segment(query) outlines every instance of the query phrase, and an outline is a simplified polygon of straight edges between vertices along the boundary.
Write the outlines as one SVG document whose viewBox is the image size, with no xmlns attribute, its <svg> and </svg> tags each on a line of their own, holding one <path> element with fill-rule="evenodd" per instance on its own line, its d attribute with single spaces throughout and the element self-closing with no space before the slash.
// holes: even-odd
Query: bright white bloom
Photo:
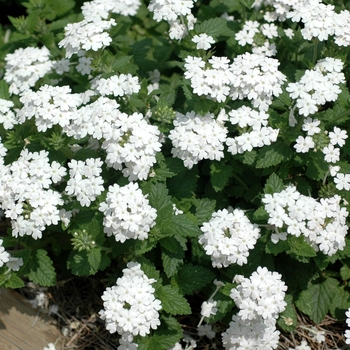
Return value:
<svg viewBox="0 0 350 350">
<path fill-rule="evenodd" d="M 175 21 L 180 15 L 185 16 L 191 13 L 191 9 L 194 5 L 194 1 L 190 0 L 179 1 L 175 0 L 169 0 L 165 1 L 157 0 L 151 0 L 148 6 L 149 11 L 153 12 L 153 18 L 158 22 L 162 20 L 171 21 Z"/>
<path fill-rule="evenodd" d="M 85 19 L 81 21 L 76 23 L 69 23 L 65 28 L 65 38 L 58 43 L 58 46 L 66 49 L 66 58 L 70 58 L 73 54 L 78 53 L 78 51 L 82 49 L 86 51 L 91 50 L 96 51 L 104 46 L 108 46 L 112 40 L 108 33 L 103 31 L 108 30 L 113 26 L 117 24 L 114 19 L 106 20 L 98 19 L 94 22 L 90 22 Z"/>
<path fill-rule="evenodd" d="M 315 144 L 311 136 L 306 136 L 305 138 L 302 136 L 298 136 L 298 137 L 294 146 L 294 147 L 298 153 L 307 153 L 310 149 L 315 147 Z"/>
<path fill-rule="evenodd" d="M 197 332 L 198 336 L 202 337 L 205 336 L 209 339 L 211 339 L 215 338 L 216 334 L 215 331 L 212 330 L 212 326 L 207 324 L 206 324 L 198 327 L 198 331 Z"/>
<path fill-rule="evenodd" d="M 18 120 L 15 114 L 10 108 L 14 107 L 14 103 L 11 101 L 0 99 L 0 123 L 3 125 L 4 129 L 12 129 L 15 124 L 18 124 Z"/>
<path fill-rule="evenodd" d="M 124 340 L 127 338 L 130 343 L 135 335 L 144 336 L 150 333 L 150 329 L 156 329 L 160 324 L 158 311 L 162 308 L 159 300 L 155 299 L 154 295 L 155 289 L 150 285 L 157 281 L 148 278 L 141 269 L 141 265 L 134 262 L 129 262 L 126 269 L 123 270 L 123 276 L 117 279 L 116 286 L 108 287 L 102 295 L 103 305 L 104 308 L 99 312 L 100 317 L 105 321 L 107 330 L 111 333 L 116 333 L 122 335 Z"/>
<path fill-rule="evenodd" d="M 2 245 L 4 240 L 0 239 L 0 266 L 1 268 L 4 264 L 9 262 L 11 258 L 9 253 L 5 251 L 5 249 Z"/>
<path fill-rule="evenodd" d="M 237 287 L 232 289 L 230 296 L 240 310 L 237 315 L 243 320 L 250 320 L 262 318 L 268 324 L 272 319 L 276 320 L 280 312 L 284 310 L 287 304 L 284 300 L 285 294 L 287 287 L 283 281 L 281 281 L 281 275 L 276 272 L 269 272 L 266 267 L 260 267 L 252 274 L 250 278 L 245 278 Z"/>
<path fill-rule="evenodd" d="M 117 241 L 124 242 L 128 239 L 138 239 L 142 240 L 147 239 L 149 231 L 155 224 L 155 220 L 157 216 L 156 210 L 149 205 L 149 201 L 142 193 L 137 183 L 130 182 L 129 184 L 122 187 L 116 184 L 109 187 L 106 199 L 106 201 L 100 204 L 99 210 L 104 213 L 104 218 L 103 222 L 104 228 L 104 232 L 109 236 L 114 236 Z"/>
<path fill-rule="evenodd" d="M 22 48 L 17 49 L 14 53 L 5 55 L 5 59 L 6 63 L 4 80 L 10 85 L 9 88 L 10 93 L 17 95 L 29 90 L 33 87 L 38 80 L 43 77 L 49 72 L 50 72 L 53 66 L 53 61 L 50 61 L 50 51 L 45 47 L 40 48 L 28 47 L 24 49 Z"/>
<path fill-rule="evenodd" d="M 338 190 L 342 190 L 344 189 L 348 191 L 349 189 L 350 191 L 350 174 L 337 173 L 335 177 L 334 176 L 334 181 Z"/>
<path fill-rule="evenodd" d="M 23 259 L 21 258 L 10 257 L 8 262 L 6 264 L 9 270 L 15 271 L 19 271 L 20 267 L 23 266 Z"/>
<path fill-rule="evenodd" d="M 204 117 L 193 112 L 187 112 L 186 115 L 176 112 L 176 119 L 173 121 L 175 128 L 170 131 L 169 138 L 172 142 L 173 146 L 172 151 L 173 156 L 182 159 L 186 167 L 190 169 L 202 159 L 219 160 L 224 157 L 223 149 L 226 138 L 227 130 L 221 123 L 214 119 L 214 115 L 208 112 Z"/>
<path fill-rule="evenodd" d="M 21 153 L 19 158 L 15 161 L 8 165 L 1 167 L 0 176 L 0 206 L 4 211 L 5 217 L 11 219 L 12 233 L 14 237 L 30 235 L 35 239 L 40 238 L 46 226 L 53 225 L 57 225 L 60 220 L 59 207 L 63 205 L 63 200 L 59 193 L 49 188 L 51 184 L 60 181 L 62 176 L 65 176 L 66 170 L 56 162 L 49 163 L 48 152 L 44 151 L 36 152 L 32 153 L 25 149 Z"/>
<path fill-rule="evenodd" d="M 240 46 L 244 46 L 247 44 L 252 45 L 255 34 L 259 33 L 259 22 L 255 21 L 251 21 L 247 20 L 244 24 L 242 29 L 237 33 L 236 32 L 235 38 Z"/>
<path fill-rule="evenodd" d="M 271 322 L 271 324 L 265 324 L 262 318 L 250 320 L 246 319 L 244 320 L 240 317 L 236 315 L 233 315 L 229 328 L 222 334 L 223 344 L 226 350 L 256 349 L 263 350 L 271 350 L 276 349 L 279 343 L 279 338 L 280 332 L 276 329 L 275 322 Z"/>
<path fill-rule="evenodd" d="M 242 210 L 236 208 L 232 213 L 225 209 L 213 213 L 209 222 L 204 222 L 200 230 L 204 233 L 198 238 L 200 244 L 204 247 L 206 254 L 211 256 L 212 263 L 213 267 L 226 267 L 235 263 L 241 266 L 246 263 L 249 255 L 249 250 L 254 248 L 257 240 L 260 236 L 260 231 L 257 225 L 251 223 Z"/>
<path fill-rule="evenodd" d="M 317 134 L 322 130 L 319 128 L 320 122 L 318 119 L 314 119 L 314 120 L 308 117 L 303 121 L 302 130 L 307 132 L 308 135 L 311 136 L 315 134 Z"/>
<path fill-rule="evenodd" d="M 336 100 L 341 91 L 339 87 L 339 83 L 345 83 L 345 76 L 341 71 L 343 68 L 343 63 L 341 60 L 328 57 L 319 60 L 316 64 L 313 70 L 306 70 L 299 82 L 293 83 L 289 83 L 286 89 L 290 94 L 291 98 L 296 99 L 296 105 L 299 110 L 299 114 L 306 116 L 316 113 L 318 110 L 318 106 L 323 105 L 327 102 L 331 102 Z"/>
<path fill-rule="evenodd" d="M 99 94 L 103 96 L 110 95 L 119 96 L 130 95 L 138 92 L 141 88 L 138 77 L 134 77 L 130 74 L 125 75 L 125 74 L 114 75 L 107 79 L 101 78 L 95 78 L 91 83 L 91 89 L 96 90 Z"/>
<path fill-rule="evenodd" d="M 85 1 L 82 7 L 82 12 L 84 19 L 90 22 L 98 21 L 103 19 L 104 20 L 108 18 L 110 14 L 110 12 L 120 14 L 124 16 L 135 16 L 141 4 L 141 0 L 128 0 L 124 1 L 106 0 Z"/>
<path fill-rule="evenodd" d="M 37 92 L 31 91 L 24 92 L 20 100 L 24 105 L 17 115 L 21 123 L 24 123 L 26 119 L 30 119 L 35 116 L 35 121 L 38 131 L 43 132 L 57 124 L 64 128 L 68 126 L 76 117 L 77 113 L 77 108 L 83 103 L 82 96 L 78 94 L 71 93 L 71 88 L 68 86 L 54 86 L 44 85 Z"/>
<path fill-rule="evenodd" d="M 206 35 L 208 34 L 203 33 L 199 35 L 195 35 L 192 39 L 193 42 L 197 44 L 196 47 L 197 49 L 201 49 L 208 50 L 211 46 L 211 44 L 215 43 L 215 40 L 213 38 L 213 37 Z"/>
<path fill-rule="evenodd" d="M 48 345 L 43 348 L 43 350 L 56 350 L 56 348 L 54 344 L 53 343 L 49 343 Z"/>
<path fill-rule="evenodd" d="M 96 198 L 96 197 L 102 193 L 104 189 L 103 184 L 103 179 L 101 175 L 103 161 L 99 158 L 89 158 L 84 161 L 77 161 L 73 159 L 68 163 L 70 179 L 68 181 L 66 186 L 65 191 L 68 195 L 74 195 L 82 206 L 89 206 Z"/>
<path fill-rule="evenodd" d="M 309 330 L 309 336 L 313 338 L 312 339 L 313 341 L 318 343 L 322 345 L 325 340 L 325 331 L 319 330 L 314 326 Z"/>
<path fill-rule="evenodd" d="M 329 145 L 325 147 L 322 150 L 323 155 L 324 153 L 324 158 L 326 162 L 332 163 L 336 163 L 340 158 L 340 149 L 333 146 L 333 144 L 329 144 Z"/>
<path fill-rule="evenodd" d="M 330 137 L 330 141 L 333 146 L 338 145 L 341 147 L 343 147 L 345 145 L 345 141 L 348 137 L 346 130 L 342 130 L 339 128 L 335 126 L 333 129 L 333 132 L 330 132 L 328 136 Z"/>
<path fill-rule="evenodd" d="M 323 198 L 319 200 L 301 194 L 297 191 L 295 186 L 289 186 L 284 190 L 272 195 L 266 194 L 262 200 L 269 215 L 268 223 L 287 232 L 297 237 L 303 235 L 305 239 L 314 249 L 330 256 L 334 255 L 339 250 L 343 250 L 345 246 L 345 238 L 348 228 L 346 224 L 348 213 L 345 208 L 340 206 L 341 198 L 338 194 L 330 198 Z M 274 236 L 274 243 L 278 243 L 278 236 Z"/>
<path fill-rule="evenodd" d="M 211 299 L 209 299 L 208 302 L 204 301 L 201 306 L 201 315 L 205 317 L 210 317 L 210 315 L 214 315 L 216 314 L 218 310 L 216 307 L 218 302 Z"/>
</svg>

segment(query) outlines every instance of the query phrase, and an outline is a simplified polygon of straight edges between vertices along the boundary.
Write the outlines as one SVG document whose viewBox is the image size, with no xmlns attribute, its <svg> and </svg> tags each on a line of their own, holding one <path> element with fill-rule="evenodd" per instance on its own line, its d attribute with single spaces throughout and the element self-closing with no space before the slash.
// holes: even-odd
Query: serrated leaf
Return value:
<svg viewBox="0 0 350 350">
<path fill-rule="evenodd" d="M 280 241 L 275 244 L 270 240 L 269 240 L 266 245 L 266 253 L 274 255 L 277 255 L 289 249 L 289 244 L 285 241 L 280 240 Z"/>
<path fill-rule="evenodd" d="M 169 251 L 169 252 L 176 253 L 179 251 L 183 250 L 180 243 L 178 242 L 176 238 L 172 237 L 165 237 L 159 241 L 160 245 Z"/>
<path fill-rule="evenodd" d="M 216 307 L 217 311 L 215 315 L 211 315 L 208 319 L 208 323 L 213 324 L 211 323 L 215 323 L 219 321 L 230 313 L 234 306 L 234 303 L 231 297 L 225 295 L 221 293 L 218 293 L 215 297 L 214 299 L 217 303 Z"/>
<path fill-rule="evenodd" d="M 253 2 L 254 4 L 255 0 L 239 0 L 240 3 L 247 8 L 250 8 L 248 9 L 252 8 Z"/>
<path fill-rule="evenodd" d="M 317 254 L 315 250 L 305 241 L 303 236 L 296 237 L 292 235 L 288 235 L 287 242 L 289 246 L 289 250 L 287 250 L 287 254 L 291 254 L 291 253 L 301 257 L 315 257 Z"/>
<path fill-rule="evenodd" d="M 232 166 L 218 163 L 212 163 L 210 167 L 211 179 L 211 183 L 215 191 L 218 192 L 224 189 L 233 173 L 233 168 Z"/>
<path fill-rule="evenodd" d="M 296 311 L 293 303 L 293 299 L 292 295 L 287 294 L 284 299 L 287 304 L 284 311 L 280 314 L 277 323 L 285 332 L 293 332 L 296 327 L 298 323 L 298 320 Z"/>
<path fill-rule="evenodd" d="M 221 18 L 217 17 L 219 18 L 213 18 L 206 20 L 195 26 L 195 30 L 197 34 L 205 33 L 206 34 L 213 37 L 214 39 L 219 37 L 220 36 L 231 36 L 235 33 L 228 27 L 227 23 L 228 23 L 225 19 Z"/>
<path fill-rule="evenodd" d="M 284 161 L 288 160 L 293 154 L 293 152 L 287 145 L 280 141 L 278 141 L 268 146 L 264 146 L 260 151 L 257 158 L 256 168 L 265 168 L 277 165 Z"/>
<path fill-rule="evenodd" d="M 319 151 L 315 153 L 311 153 L 309 158 L 308 165 L 307 169 L 305 174 L 310 178 L 314 180 L 323 180 L 325 176 L 325 175 L 328 171 L 329 170 L 328 165 L 329 164 L 324 161 L 324 156 L 322 152 Z"/>
<path fill-rule="evenodd" d="M 298 299 L 297 305 L 300 310 L 308 315 L 311 319 L 311 320 L 317 324 L 321 322 L 325 317 L 328 312 L 332 306 L 334 296 L 336 295 L 337 291 L 339 285 L 337 280 L 332 278 L 326 278 L 322 279 L 319 279 L 309 284 L 307 291 L 303 291 Z"/>
<path fill-rule="evenodd" d="M 347 290 L 345 286 L 339 286 L 336 291 L 336 293 L 333 297 L 332 302 L 330 306 L 330 312 L 333 317 L 339 320 L 344 318 L 344 314 L 345 312 L 349 307 L 350 296 L 350 292 Z"/>
<path fill-rule="evenodd" d="M 257 152 L 255 150 L 251 150 L 253 151 L 245 152 L 242 155 L 242 163 L 248 165 L 253 165 L 257 156 Z"/>
<path fill-rule="evenodd" d="M 269 217 L 269 216 L 267 212 L 264 207 L 260 207 L 254 212 L 253 216 L 253 220 L 256 221 L 267 221 Z"/>
<path fill-rule="evenodd" d="M 346 264 L 344 264 L 340 269 L 340 274 L 343 280 L 345 281 L 349 279 L 350 279 L 350 267 Z"/>
<path fill-rule="evenodd" d="M 122 57 L 117 57 L 113 62 L 113 70 L 116 71 L 121 71 L 125 72 L 125 68 L 128 64 L 132 58 L 134 56 L 120 56 Z"/>
<path fill-rule="evenodd" d="M 197 185 L 199 175 L 198 174 L 198 170 L 195 166 L 190 170 L 183 167 L 183 164 L 181 164 L 182 167 L 180 168 L 178 163 L 173 162 L 174 170 L 172 168 L 171 170 L 175 171 L 176 167 L 178 168 L 177 175 L 168 180 L 168 187 L 171 194 L 175 197 L 180 199 L 185 198 L 189 198 L 193 197 L 193 192 L 195 192 Z"/>
<path fill-rule="evenodd" d="M 170 285 L 165 285 L 167 286 L 162 286 L 156 290 L 155 294 L 157 298 L 161 301 L 162 307 L 164 311 L 172 315 L 186 315 L 191 313 L 191 309 L 189 304 L 187 300 L 181 295 L 178 289 Z"/>
<path fill-rule="evenodd" d="M 94 274 L 98 271 L 100 263 L 101 263 L 101 249 L 100 247 L 96 247 L 87 251 L 87 254 L 88 262 L 91 268 L 91 271 L 95 271 L 92 273 Z"/>
<path fill-rule="evenodd" d="M 202 225 L 203 223 L 204 222 L 209 221 L 212 215 L 216 208 L 216 202 L 215 200 L 211 200 L 207 198 L 202 198 L 204 199 L 195 199 L 191 202 L 195 205 L 196 208 L 195 215 L 196 216 L 198 225 Z"/>
<path fill-rule="evenodd" d="M 161 256 L 163 264 L 163 267 L 164 271 L 168 278 L 172 277 L 175 273 L 176 274 L 180 266 L 183 264 L 184 252 L 185 251 L 181 250 L 175 253 L 171 252 L 168 251 L 164 249 L 162 252 Z"/>
<path fill-rule="evenodd" d="M 215 274 L 210 270 L 206 268 L 199 265 L 185 264 L 179 271 L 177 277 L 176 275 L 176 280 L 185 295 L 191 295 L 194 291 L 199 290 L 208 284 L 213 282 L 215 278 Z"/>
<path fill-rule="evenodd" d="M 268 178 L 264 187 L 264 193 L 267 194 L 272 194 L 281 192 L 284 188 L 285 187 L 282 180 L 274 173 L 272 173 L 269 178 Z"/>
<path fill-rule="evenodd" d="M 42 286 L 46 287 L 55 285 L 56 281 L 56 274 L 53 265 L 52 261 L 45 250 L 40 249 L 33 252 L 31 256 L 30 261 L 28 264 L 30 271 L 27 275 L 31 281 Z"/>
<path fill-rule="evenodd" d="M 168 220 L 171 216 L 173 211 L 173 207 L 172 203 L 171 198 L 168 194 L 168 190 L 165 184 L 161 183 L 152 183 L 150 191 L 148 198 L 150 205 L 157 210 L 157 222 L 161 220 Z"/>
<path fill-rule="evenodd" d="M 8 288 L 15 289 L 24 287 L 25 284 L 24 284 L 23 280 L 14 273 L 10 273 L 3 286 L 6 288 Z"/>
<path fill-rule="evenodd" d="M 180 214 L 176 215 L 173 215 L 171 219 L 168 223 L 167 228 L 171 234 L 175 235 L 179 235 L 185 237 L 198 237 L 201 233 L 201 232 L 196 222 L 195 222 L 187 217 L 186 214 Z"/>
</svg>

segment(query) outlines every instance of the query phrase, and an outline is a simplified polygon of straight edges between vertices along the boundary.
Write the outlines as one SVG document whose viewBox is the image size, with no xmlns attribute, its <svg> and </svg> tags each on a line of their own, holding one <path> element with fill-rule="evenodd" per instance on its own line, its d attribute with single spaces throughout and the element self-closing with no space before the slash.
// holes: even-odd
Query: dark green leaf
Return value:
<svg viewBox="0 0 350 350">
<path fill-rule="evenodd" d="M 42 286 L 51 286 L 55 285 L 56 281 L 56 274 L 53 265 L 52 261 L 47 254 L 45 250 L 40 249 L 33 252 L 31 256 L 31 260 L 28 263 L 30 270 L 28 276 L 33 282 Z"/>
<path fill-rule="evenodd" d="M 211 200 L 207 198 L 202 198 L 204 199 L 193 199 L 193 201 L 192 201 L 196 208 L 195 216 L 196 216 L 198 224 L 199 225 L 203 224 L 203 222 L 209 221 L 216 207 L 216 203 L 215 200 Z"/>
<path fill-rule="evenodd" d="M 167 251 L 165 248 L 162 252 L 161 256 L 163 264 L 164 271 L 168 278 L 172 277 L 175 273 L 176 274 L 180 266 L 183 264 L 184 252 L 183 250 L 179 250 L 179 251 L 175 253 Z"/>
<path fill-rule="evenodd" d="M 195 25 L 195 30 L 197 34 L 205 33 L 206 34 L 213 37 L 215 39 L 219 37 L 220 36 L 230 36 L 234 35 L 234 32 L 228 27 L 227 20 L 217 17 L 218 18 L 213 18 L 206 20 L 205 20 L 199 24 Z"/>
<path fill-rule="evenodd" d="M 272 194 L 281 192 L 284 188 L 285 187 L 282 180 L 274 173 L 272 173 L 269 178 L 268 178 L 264 187 L 264 193 L 267 194 Z"/>
<path fill-rule="evenodd" d="M 169 222 L 167 227 L 170 233 L 174 235 L 179 235 L 185 237 L 198 237 L 201 233 L 201 232 L 196 222 L 195 222 L 188 217 L 184 214 L 181 214 L 177 215 L 173 215 L 170 222 Z"/>
<path fill-rule="evenodd" d="M 296 311 L 293 303 L 293 299 L 292 295 L 287 294 L 285 297 L 285 301 L 287 305 L 285 309 L 279 316 L 277 323 L 285 332 L 293 332 L 296 327 L 298 323 L 298 320 Z"/>
<path fill-rule="evenodd" d="M 164 311 L 172 315 L 185 315 L 191 313 L 191 309 L 189 304 L 187 300 L 180 294 L 179 290 L 170 285 L 161 286 L 161 287 L 157 289 L 155 294 L 156 298 L 160 300 Z"/>
<path fill-rule="evenodd" d="M 177 284 L 179 285 L 185 295 L 190 295 L 194 292 L 213 282 L 215 278 L 215 274 L 208 269 L 199 265 L 186 264 L 181 268 L 176 277 Z"/>
<path fill-rule="evenodd" d="M 287 145 L 280 141 L 277 141 L 276 143 L 263 147 L 260 151 L 257 158 L 256 168 L 266 168 L 271 166 L 275 166 L 279 164 L 284 161 L 287 161 L 293 154 L 293 152 Z"/>
<path fill-rule="evenodd" d="M 232 166 L 218 163 L 212 163 L 210 167 L 211 177 L 211 182 L 213 187 L 216 192 L 218 192 L 224 189 L 233 173 L 233 168 Z"/>
</svg>

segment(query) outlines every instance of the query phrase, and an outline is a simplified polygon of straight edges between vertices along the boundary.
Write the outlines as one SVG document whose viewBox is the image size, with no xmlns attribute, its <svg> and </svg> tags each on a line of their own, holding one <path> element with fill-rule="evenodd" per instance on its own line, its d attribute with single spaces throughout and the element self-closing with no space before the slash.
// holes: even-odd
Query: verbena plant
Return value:
<svg viewBox="0 0 350 350">
<path fill-rule="evenodd" d="M 350 305 L 350 242 L 347 237 L 350 194 L 349 136 L 350 106 L 348 57 L 350 41 L 350 1 L 257 0 L 167 1 L 153 0 L 149 2 L 102 0 L 80 3 L 70 0 L 32 0 L 22 3 L 28 15 L 10 19 L 12 24 L 1 27 L 1 59 L 0 104 L 1 140 L 0 203 L 9 228 L 0 240 L 0 286 L 20 289 L 25 278 L 42 286 L 54 286 L 57 272 L 69 270 L 72 275 L 91 276 L 100 271 L 112 271 L 117 281 L 107 286 L 103 295 L 104 307 L 100 314 L 108 330 L 120 334 L 120 349 L 179 349 L 183 332 L 176 315 L 192 315 L 198 318 L 199 334 L 214 337 L 210 325 L 221 324 L 223 345 L 227 349 L 272 349 L 278 346 L 279 330 L 292 332 L 297 325 L 297 309 L 319 324 L 328 313 L 341 321 Z M 200 314 L 193 314 L 191 302 L 197 294 L 206 297 Z"/>
</svg>

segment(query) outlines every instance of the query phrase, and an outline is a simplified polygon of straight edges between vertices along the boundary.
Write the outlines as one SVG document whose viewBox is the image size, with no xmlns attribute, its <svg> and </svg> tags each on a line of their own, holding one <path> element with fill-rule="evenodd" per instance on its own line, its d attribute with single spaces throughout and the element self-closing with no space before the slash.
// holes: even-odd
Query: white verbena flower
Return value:
<svg viewBox="0 0 350 350">
<path fill-rule="evenodd" d="M 161 309 L 161 302 L 154 297 L 155 290 L 151 285 L 155 280 L 147 277 L 141 269 L 141 265 L 134 262 L 129 262 L 126 269 L 123 270 L 123 276 L 117 279 L 116 286 L 108 287 L 102 295 L 103 305 L 104 308 L 99 312 L 100 317 L 105 321 L 107 330 L 111 333 L 116 332 L 126 338 L 131 342 L 134 336 L 138 335 L 143 336 L 150 333 L 150 329 L 156 329 L 160 324 L 158 311 Z"/>
<path fill-rule="evenodd" d="M 114 236 L 117 241 L 124 242 L 128 239 L 138 239 L 142 240 L 147 239 L 149 231 L 155 224 L 155 220 L 157 216 L 156 210 L 149 205 L 149 201 L 142 193 L 137 183 L 130 182 L 130 183 L 122 187 L 116 184 L 109 187 L 106 199 L 106 201 L 100 204 L 99 210 L 104 213 L 104 218 L 103 222 L 104 228 L 104 232 L 109 236 Z"/>
<path fill-rule="evenodd" d="M 215 338 L 216 334 L 215 331 L 212 330 L 212 326 L 208 324 L 203 325 L 199 326 L 197 332 L 198 336 L 202 337 L 205 336 L 209 339 L 211 339 Z"/>
<path fill-rule="evenodd" d="M 213 37 L 206 35 L 208 34 L 203 33 L 202 34 L 196 35 L 192 38 L 192 41 L 197 44 L 196 47 L 197 49 L 201 49 L 208 50 L 211 46 L 211 44 L 215 43 L 215 40 L 213 38 Z"/>
</svg>

